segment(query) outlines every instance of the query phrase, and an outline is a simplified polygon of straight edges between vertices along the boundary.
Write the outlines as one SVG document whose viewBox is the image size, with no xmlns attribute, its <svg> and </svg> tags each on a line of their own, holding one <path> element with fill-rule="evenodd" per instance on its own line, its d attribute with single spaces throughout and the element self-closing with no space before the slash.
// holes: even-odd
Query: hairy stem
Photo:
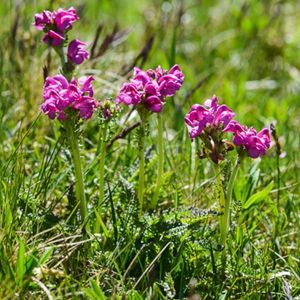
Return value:
<svg viewBox="0 0 300 300">
<path fill-rule="evenodd" d="M 151 204 L 152 208 L 154 208 L 157 206 L 159 195 L 160 190 L 162 182 L 163 168 L 163 122 L 161 114 L 159 114 L 157 115 L 158 119 L 158 133 L 157 131 L 158 139 L 158 170 L 157 177 L 156 188 L 154 196 Z"/>
<path fill-rule="evenodd" d="M 227 234 L 226 229 L 227 227 L 225 215 L 225 206 L 226 208 L 225 199 L 225 194 L 222 181 L 221 178 L 221 171 L 218 165 L 213 164 L 216 178 L 217 182 L 217 196 L 219 200 L 220 209 L 223 214 L 220 217 L 220 242 L 223 246 L 225 249 L 226 245 L 226 238 Z"/>
<path fill-rule="evenodd" d="M 65 55 L 63 49 L 63 47 L 55 47 L 53 48 L 60 58 L 61 62 L 62 69 L 63 71 L 66 62 Z M 64 75 L 66 75 L 65 73 Z"/>
<path fill-rule="evenodd" d="M 87 211 L 87 206 L 84 189 L 84 185 L 82 169 L 80 158 L 78 139 L 75 133 L 75 125 L 73 120 L 71 119 L 67 119 L 64 123 L 69 143 L 70 150 L 74 166 L 76 183 L 75 181 L 75 188 L 76 198 L 79 203 L 81 217 L 83 223 L 86 219 L 88 214 Z"/>
<path fill-rule="evenodd" d="M 226 237 L 227 235 L 227 233 L 230 226 L 230 210 L 232 195 L 234 185 L 238 169 L 238 168 L 240 164 L 240 158 L 238 157 L 235 162 L 232 170 L 228 185 L 227 193 L 226 194 L 225 206 L 224 215 L 226 227 L 225 230 Z"/>
<path fill-rule="evenodd" d="M 215 167 L 216 176 L 217 180 L 217 190 L 219 195 L 220 203 L 220 208 L 223 213 L 220 217 L 220 242 L 224 248 L 222 255 L 222 263 L 223 269 L 225 269 L 226 263 L 226 257 L 227 237 L 230 226 L 230 209 L 233 189 L 238 169 L 240 163 L 239 156 L 234 164 L 228 184 L 227 192 L 226 194 L 221 180 L 220 172 L 220 168 Z"/>
<path fill-rule="evenodd" d="M 142 216 L 143 208 L 144 187 L 144 182 L 145 162 L 144 150 L 145 130 L 145 124 L 143 119 L 142 118 L 141 122 L 139 140 L 139 181 L 138 190 L 139 210 L 139 214 L 140 218 Z"/>
</svg>

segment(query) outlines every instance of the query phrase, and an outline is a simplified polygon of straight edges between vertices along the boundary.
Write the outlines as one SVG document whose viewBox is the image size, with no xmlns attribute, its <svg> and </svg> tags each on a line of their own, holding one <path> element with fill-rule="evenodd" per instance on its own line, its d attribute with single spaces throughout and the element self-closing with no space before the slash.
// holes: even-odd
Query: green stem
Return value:
<svg viewBox="0 0 300 300">
<path fill-rule="evenodd" d="M 105 125 L 101 127 L 100 133 L 99 144 L 98 149 L 99 147 L 100 155 L 99 176 L 99 196 L 97 208 L 98 216 L 96 219 L 95 231 L 98 232 L 100 231 L 100 222 L 99 218 L 101 218 L 102 206 L 103 200 L 104 202 L 104 198 L 105 190 L 104 192 L 105 176 L 105 166 L 106 146 L 106 140 L 108 124 L 106 122 Z"/>
<path fill-rule="evenodd" d="M 236 160 L 229 180 L 228 187 L 226 195 L 225 208 L 224 212 L 225 224 L 226 224 L 225 231 L 226 237 L 227 235 L 227 233 L 230 226 L 230 210 L 232 195 L 234 185 L 238 169 L 238 168 L 240 164 L 240 159 L 239 156 Z"/>
<path fill-rule="evenodd" d="M 222 245 L 226 248 L 226 244 L 227 236 L 230 226 L 230 209 L 233 189 L 240 161 L 239 157 L 238 157 L 233 167 L 229 181 L 226 195 L 225 193 L 222 182 L 221 183 L 220 170 L 219 168 L 215 168 L 217 181 L 218 191 L 220 195 L 220 207 L 223 212 L 223 213 L 220 217 L 220 241 Z"/>
<path fill-rule="evenodd" d="M 62 73 L 66 78 L 69 82 L 72 78 L 72 77 L 74 69 L 74 65 L 67 60 L 66 59 L 65 54 L 63 48 L 64 47 L 54 47 L 55 52 L 57 53 L 60 58 L 61 62 L 61 69 Z"/>
<path fill-rule="evenodd" d="M 143 208 L 144 185 L 144 181 L 145 163 L 144 149 L 145 131 L 145 126 L 144 121 L 145 120 L 141 119 L 140 131 L 139 142 L 139 181 L 138 190 L 139 210 L 139 217 L 141 217 L 142 216 Z"/>
<path fill-rule="evenodd" d="M 157 206 L 159 194 L 162 182 L 163 168 L 163 122 L 161 114 L 160 113 L 157 115 L 158 121 L 158 133 L 157 131 L 158 137 L 158 172 L 157 177 L 156 188 L 154 196 L 151 204 L 152 208 L 154 208 Z"/>
<path fill-rule="evenodd" d="M 216 178 L 217 182 L 217 196 L 219 200 L 220 208 L 221 212 L 223 213 L 220 217 L 220 242 L 223 246 L 225 249 L 226 245 L 226 235 L 227 237 L 226 228 L 227 228 L 225 214 L 225 206 L 226 208 L 225 199 L 225 195 L 223 185 L 221 178 L 221 174 L 220 176 L 221 171 L 219 167 L 219 165 L 213 164 Z"/>
<path fill-rule="evenodd" d="M 84 185 L 83 176 L 80 158 L 78 139 L 75 133 L 75 125 L 73 120 L 69 118 L 64 123 L 64 124 L 69 142 L 70 150 L 73 161 L 75 173 L 76 182 L 75 183 L 75 188 L 76 198 L 79 203 L 80 211 L 83 224 L 84 223 L 86 219 L 88 214 L 87 210 L 87 206 L 84 189 Z"/>
<path fill-rule="evenodd" d="M 64 47 L 54 47 L 55 52 L 57 53 L 60 58 L 62 67 L 63 69 L 66 62 L 64 53 L 63 48 Z"/>
</svg>

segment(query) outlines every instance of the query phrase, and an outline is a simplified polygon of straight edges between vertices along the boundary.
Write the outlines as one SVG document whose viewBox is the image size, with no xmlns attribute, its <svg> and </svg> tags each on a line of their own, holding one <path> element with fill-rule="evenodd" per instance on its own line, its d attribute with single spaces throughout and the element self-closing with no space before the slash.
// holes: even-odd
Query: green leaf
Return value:
<svg viewBox="0 0 300 300">
<path fill-rule="evenodd" d="M 91 288 L 89 289 L 84 289 L 85 295 L 94 300 L 105 300 L 107 299 L 102 290 L 99 286 L 95 280 L 91 280 Z"/>
<path fill-rule="evenodd" d="M 47 248 L 45 252 L 42 255 L 39 260 L 38 265 L 41 266 L 45 264 L 48 260 L 52 254 L 54 250 L 54 249 L 53 245 L 52 247 Z"/>
<path fill-rule="evenodd" d="M 246 210 L 250 208 L 250 207 L 258 204 L 264 200 L 266 199 L 266 198 L 269 194 L 273 187 L 273 182 L 271 182 L 266 188 L 261 191 L 258 192 L 251 196 L 243 205 L 243 209 Z"/>
<path fill-rule="evenodd" d="M 139 292 L 134 290 L 135 291 L 130 291 L 130 294 L 128 296 L 128 300 L 141 300 L 145 299 Z"/>
</svg>

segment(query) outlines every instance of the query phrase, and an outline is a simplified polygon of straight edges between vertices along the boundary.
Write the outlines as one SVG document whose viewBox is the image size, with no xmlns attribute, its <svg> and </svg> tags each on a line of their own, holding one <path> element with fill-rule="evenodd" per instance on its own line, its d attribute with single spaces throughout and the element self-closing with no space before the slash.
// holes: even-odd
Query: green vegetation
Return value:
<svg viewBox="0 0 300 300">
<path fill-rule="evenodd" d="M 180 0 L 174 1 L 151 0 L 1 1 L 0 90 L 0 299 L 262 299 L 300 299 L 300 238 L 299 156 L 300 140 L 299 129 L 300 107 L 300 4 L 295 1 L 222 0 L 216 1 Z M 52 9 L 75 6 L 80 14 L 80 23 L 74 24 L 74 31 L 79 38 L 89 42 L 91 57 L 78 71 L 78 75 L 94 74 L 95 97 L 100 101 L 114 99 L 121 85 L 129 76 L 133 66 L 153 69 L 159 64 L 167 69 L 175 63 L 180 65 L 185 75 L 184 87 L 165 105 L 162 115 L 163 147 L 160 151 L 157 141 L 157 118 L 151 116 L 144 125 L 145 149 L 143 216 L 139 217 L 138 183 L 139 179 L 139 139 L 141 129 L 138 116 L 134 113 L 127 119 L 130 109 L 123 106 L 106 129 L 100 112 L 78 129 L 80 154 L 91 229 L 96 227 L 98 233 L 83 233 L 76 201 L 75 180 L 71 154 L 67 146 L 67 133 L 59 121 L 52 121 L 40 113 L 44 76 L 56 74 L 60 64 L 56 54 L 40 42 L 42 35 L 32 25 L 34 14 L 48 8 Z M 220 264 L 225 252 L 220 242 L 219 222 L 218 185 L 211 161 L 199 158 L 200 142 L 191 143 L 183 119 L 193 103 L 201 103 L 214 94 L 236 112 L 240 122 L 260 128 L 275 124 L 277 139 L 273 137 L 272 147 L 262 159 L 246 159 L 240 166 L 232 193 L 231 222 L 226 251 L 227 264 L 225 271 Z M 231 167 L 225 163 L 220 167 L 223 179 L 229 178 Z M 163 163 L 162 174 L 157 187 L 159 161 Z M 100 163 L 101 154 L 106 156 L 104 171 Z M 99 132 L 105 132 L 105 139 L 99 140 Z M 104 176 L 104 191 L 100 186 Z M 100 36 L 95 44 L 96 31 Z M 163 160 L 158 154 L 163 151 Z"/>
</svg>

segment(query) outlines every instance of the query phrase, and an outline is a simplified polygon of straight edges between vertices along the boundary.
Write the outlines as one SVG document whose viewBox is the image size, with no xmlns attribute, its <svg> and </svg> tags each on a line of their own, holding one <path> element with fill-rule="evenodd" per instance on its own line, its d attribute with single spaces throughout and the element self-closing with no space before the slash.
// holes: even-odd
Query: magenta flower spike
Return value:
<svg viewBox="0 0 300 300">
<path fill-rule="evenodd" d="M 38 30 L 46 32 L 42 39 L 43 42 L 51 46 L 58 47 L 62 45 L 62 42 L 65 38 L 65 33 L 72 28 L 72 24 L 79 19 L 77 15 L 76 10 L 72 7 L 67 10 L 61 9 L 61 8 L 56 11 L 52 12 L 46 10 L 41 13 L 35 14 L 35 20 L 33 24 Z"/>
<path fill-rule="evenodd" d="M 135 67 L 133 76 L 130 81 L 123 84 L 116 98 L 116 104 L 123 104 L 127 106 L 132 105 L 136 107 L 141 119 L 141 124 L 139 133 L 139 174 L 138 197 L 140 206 L 139 209 L 139 215 L 141 216 L 143 209 L 144 179 L 144 167 L 145 161 L 144 152 L 145 124 L 150 112 L 158 113 L 158 171 L 156 191 L 151 204 L 153 207 L 156 204 L 160 187 L 163 167 L 162 144 L 163 136 L 163 126 L 162 119 L 159 113 L 161 112 L 165 103 L 166 97 L 174 96 L 176 92 L 180 89 L 184 79 L 184 76 L 179 66 L 175 65 L 168 71 L 164 70 L 159 66 L 154 70 L 150 69 L 145 71 Z"/>
<path fill-rule="evenodd" d="M 78 20 L 79 18 L 75 9 L 75 8 L 72 7 L 67 10 L 60 8 L 52 13 L 54 23 L 57 29 L 62 32 L 68 30 L 72 28 L 72 24 Z"/>
<path fill-rule="evenodd" d="M 83 119 L 88 120 L 92 115 L 94 110 L 97 106 L 97 102 L 93 97 L 93 91 L 91 83 L 93 76 L 85 77 L 81 78 L 78 80 L 81 86 L 80 87 L 75 79 L 72 79 L 70 83 L 67 80 L 63 75 L 57 75 L 55 76 L 47 78 L 44 85 L 44 102 L 41 106 L 41 110 L 52 119 L 58 118 L 59 120 L 64 121 L 68 116 L 67 110 L 70 109 L 79 112 L 79 117 Z"/>
<path fill-rule="evenodd" d="M 213 95 L 212 99 L 205 101 L 204 105 L 194 104 L 184 119 L 189 131 L 191 141 L 197 137 L 201 139 L 203 147 L 199 153 L 199 158 L 210 158 L 214 164 L 216 183 L 216 195 L 220 204 L 220 241 L 224 248 L 226 250 L 227 241 L 227 237 L 230 226 L 230 212 L 233 189 L 241 159 L 246 152 L 252 158 L 256 158 L 265 155 L 267 150 L 270 146 L 270 133 L 266 127 L 257 133 L 253 127 L 249 128 L 232 119 L 236 114 L 225 105 L 219 105 L 217 97 Z M 219 162 L 225 159 L 227 153 L 234 149 L 235 144 L 238 152 L 236 160 L 231 169 L 229 178 L 226 188 L 221 177 L 222 171 Z M 228 132 L 233 132 L 233 143 L 225 139 L 224 136 Z M 223 250 L 222 259 L 223 269 L 226 264 L 226 251 Z"/>
<path fill-rule="evenodd" d="M 270 134 L 269 129 L 265 128 L 258 132 L 252 127 L 248 129 L 246 126 L 240 125 L 237 121 L 226 128 L 226 132 L 233 132 L 234 136 L 233 141 L 234 144 L 245 149 L 251 158 L 257 158 L 265 155 L 270 146 Z"/>
<path fill-rule="evenodd" d="M 135 105 L 133 106 L 142 105 L 147 110 L 158 114 L 162 109 L 165 102 L 165 98 L 173 96 L 180 88 L 183 82 L 184 78 L 183 74 L 179 66 L 175 65 L 168 71 L 163 70 L 160 66 L 155 70 L 151 70 L 143 71 L 138 68 L 134 68 L 134 74 L 132 79 L 128 82 L 123 84 L 116 99 L 117 104 L 123 103 L 125 105 Z"/>
<path fill-rule="evenodd" d="M 92 85 L 93 77 L 91 76 L 79 78 L 77 82 L 72 76 L 75 66 L 80 64 L 88 58 L 88 53 L 84 47 L 87 44 L 77 39 L 73 40 L 68 46 L 67 53 L 65 54 L 65 45 L 64 41 L 68 40 L 67 34 L 75 22 L 79 19 L 75 9 L 72 7 L 66 10 L 61 8 L 52 12 L 46 10 L 41 13 L 35 15 L 35 19 L 34 26 L 39 30 L 44 31 L 43 42 L 53 47 L 60 58 L 61 62 L 61 70 L 62 74 L 49 77 L 45 80 L 43 93 L 44 101 L 40 107 L 43 113 L 53 120 L 57 118 L 62 122 L 64 128 L 66 140 L 68 141 L 75 172 L 75 193 L 79 208 L 83 224 L 83 230 L 89 229 L 88 218 L 88 208 L 84 188 L 84 177 L 81 163 L 79 147 L 78 136 L 76 129 L 79 119 L 87 120 L 91 118 L 96 107 L 100 105 L 94 98 L 94 93 Z"/>
<path fill-rule="evenodd" d="M 176 92 L 180 89 L 182 84 L 184 80 L 184 76 L 181 70 L 178 65 L 174 65 L 167 73 L 163 71 L 160 67 L 156 70 L 156 75 L 159 86 L 159 90 L 162 96 L 170 96 L 168 97 L 174 96 Z"/>
<path fill-rule="evenodd" d="M 46 10 L 41 13 L 36 14 L 35 17 L 35 22 L 33 23 L 34 25 L 37 29 L 42 31 L 47 25 L 51 25 L 52 21 L 52 13 L 49 11 Z"/>
<path fill-rule="evenodd" d="M 214 131 L 220 131 L 222 132 L 233 122 L 234 112 L 225 105 L 219 105 L 217 97 L 213 96 L 212 98 L 205 101 L 204 105 L 195 104 L 191 107 L 190 112 L 186 115 L 184 120 L 188 127 L 191 140 L 200 135 L 204 132 L 211 133 Z"/>
</svg>

